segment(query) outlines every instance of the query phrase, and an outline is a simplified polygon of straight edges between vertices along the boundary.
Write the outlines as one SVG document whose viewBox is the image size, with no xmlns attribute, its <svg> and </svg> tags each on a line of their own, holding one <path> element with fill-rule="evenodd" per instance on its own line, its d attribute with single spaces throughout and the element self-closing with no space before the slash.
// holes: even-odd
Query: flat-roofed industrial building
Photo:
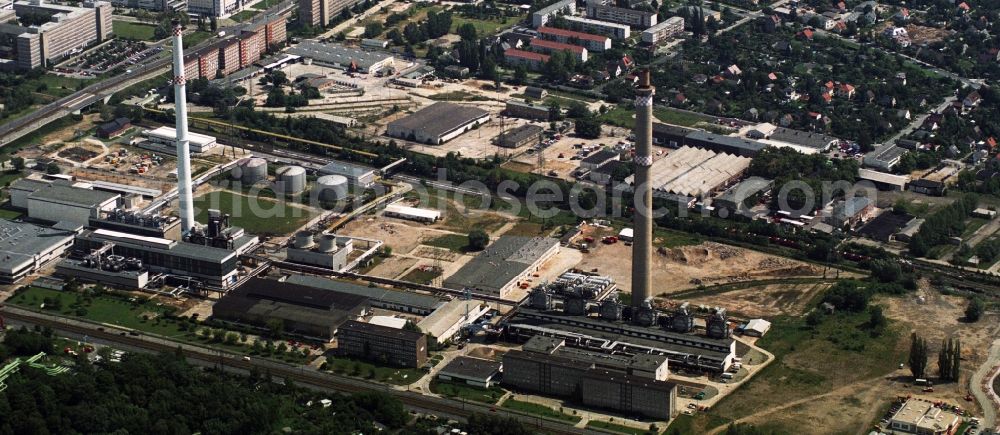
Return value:
<svg viewBox="0 0 1000 435">
<path fill-rule="evenodd" d="M 369 308 L 369 300 L 363 296 L 263 278 L 254 278 L 224 295 L 212 308 L 213 318 L 252 325 L 259 327 L 267 327 L 270 322 L 276 321 L 281 322 L 284 332 L 310 337 L 325 339 L 333 338 L 337 330 L 344 322 L 362 317 L 366 314 Z"/>
<path fill-rule="evenodd" d="M 149 141 L 160 146 L 166 153 L 176 154 L 176 146 L 177 136 L 175 127 L 162 126 L 155 129 L 143 131 L 143 133 Z M 215 148 L 218 144 L 215 137 L 196 133 L 188 133 L 188 137 L 191 153 L 203 153 Z"/>
<path fill-rule="evenodd" d="M 387 288 L 379 286 L 372 287 L 349 282 L 310 275 L 292 274 L 285 280 L 290 283 L 310 286 L 359 295 L 368 298 L 372 307 L 426 316 L 438 309 L 446 304 L 445 300 L 437 296 Z"/>
<path fill-rule="evenodd" d="M 475 127 L 488 121 L 490 117 L 489 112 L 479 108 L 444 102 L 437 102 L 401 119 L 388 123 L 386 135 L 393 137 L 427 144 L 438 145 L 448 141 Z"/>
<path fill-rule="evenodd" d="M 540 126 L 529 124 L 525 124 L 504 132 L 497 136 L 496 142 L 499 146 L 507 148 L 519 148 L 523 146 L 537 144 L 545 129 Z"/>
<path fill-rule="evenodd" d="M 34 272 L 47 263 L 60 257 L 73 243 L 75 232 L 67 229 L 51 228 L 23 222 L 15 222 L 0 218 L 0 282 L 7 284 L 12 284 Z"/>
<path fill-rule="evenodd" d="M 502 363 L 498 361 L 462 356 L 458 356 L 450 362 L 438 372 L 437 377 L 442 380 L 465 383 L 474 386 L 482 388 L 489 388 L 493 386 L 502 369 Z"/>
<path fill-rule="evenodd" d="M 347 71 L 355 71 L 370 74 L 374 74 L 385 69 L 394 68 L 395 63 L 392 55 L 379 51 L 370 51 L 347 47 L 338 44 L 324 43 L 307 40 L 301 42 L 287 50 L 288 54 L 296 55 L 315 63 Z"/>
<path fill-rule="evenodd" d="M 486 294 L 502 298 L 508 297 L 510 293 L 532 274 L 540 268 L 544 262 L 559 252 L 559 240 L 552 238 L 513 236 L 504 235 L 495 241 L 457 271 L 450 277 L 444 280 L 444 287 L 459 290 L 467 289 L 473 292 Z"/>
<path fill-rule="evenodd" d="M 740 178 L 749 167 L 751 159 L 725 153 L 718 153 L 709 150 L 685 146 L 652 163 L 651 170 L 651 182 L 655 195 L 674 195 L 682 197 L 697 198 L 705 196 L 728 186 Z M 625 180 L 630 184 L 634 183 L 634 175 Z"/>
<path fill-rule="evenodd" d="M 98 216 L 104 212 L 108 212 L 117 208 L 121 196 L 117 194 L 67 185 L 53 182 L 45 185 L 27 195 L 26 204 L 29 218 L 49 222 L 70 222 L 80 225 L 87 225 L 90 219 Z"/>
<path fill-rule="evenodd" d="M 351 186 L 363 189 L 369 188 L 375 184 L 376 173 L 375 169 L 352 163 L 334 160 L 319 169 L 318 172 L 323 175 L 340 175 L 346 178 Z"/>
</svg>

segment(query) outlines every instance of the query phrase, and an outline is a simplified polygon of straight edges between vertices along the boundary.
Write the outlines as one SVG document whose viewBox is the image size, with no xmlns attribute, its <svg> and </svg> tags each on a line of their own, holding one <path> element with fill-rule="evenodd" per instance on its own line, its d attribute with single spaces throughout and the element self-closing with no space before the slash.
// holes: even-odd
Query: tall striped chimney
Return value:
<svg viewBox="0 0 1000 435">
<path fill-rule="evenodd" d="M 188 234 L 195 224 L 192 196 L 192 187 L 190 155 L 188 132 L 185 83 L 186 84 L 182 38 L 183 28 L 175 18 L 172 22 L 173 40 L 173 67 L 174 73 L 173 82 L 174 88 L 177 168 L 179 207 L 179 212 L 183 234 Z"/>
<path fill-rule="evenodd" d="M 652 138 L 653 96 L 655 92 L 650 80 L 650 72 L 647 68 L 639 73 L 639 84 L 636 90 L 635 104 L 636 112 L 634 133 L 635 137 L 635 176 L 634 239 L 633 248 L 631 302 L 632 307 L 643 307 L 651 294 L 650 272 L 651 266 L 653 217 L 652 212 L 652 187 L 650 183 L 650 168 L 652 164 Z"/>
</svg>

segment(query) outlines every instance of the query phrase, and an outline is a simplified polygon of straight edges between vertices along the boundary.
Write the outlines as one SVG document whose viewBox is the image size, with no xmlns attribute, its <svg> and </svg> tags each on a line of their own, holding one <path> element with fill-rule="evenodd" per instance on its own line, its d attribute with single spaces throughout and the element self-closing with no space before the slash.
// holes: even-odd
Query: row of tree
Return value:
<svg viewBox="0 0 1000 435">
<path fill-rule="evenodd" d="M 959 381 L 961 366 L 961 344 L 959 338 L 949 338 L 942 341 L 941 348 L 938 354 L 938 378 L 944 381 Z M 912 375 L 918 379 L 924 379 L 929 376 L 928 364 L 930 352 L 928 342 L 914 331 L 911 336 L 908 364 Z"/>
</svg>

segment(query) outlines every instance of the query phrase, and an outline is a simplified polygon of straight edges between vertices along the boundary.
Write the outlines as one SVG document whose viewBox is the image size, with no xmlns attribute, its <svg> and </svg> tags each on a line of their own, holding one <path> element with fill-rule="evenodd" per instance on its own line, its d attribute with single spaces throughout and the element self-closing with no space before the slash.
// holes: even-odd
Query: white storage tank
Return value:
<svg viewBox="0 0 1000 435">
<path fill-rule="evenodd" d="M 267 176 L 267 171 L 268 165 L 266 159 L 254 157 L 247 160 L 241 163 L 234 168 L 231 173 L 233 178 L 238 180 L 244 185 L 252 185 L 258 182 L 266 180 Z"/>
<path fill-rule="evenodd" d="M 305 190 L 306 184 L 306 170 L 300 166 L 285 166 L 278 169 L 276 176 L 276 181 L 275 188 L 276 192 L 282 193 L 288 195 L 298 194 Z"/>
<path fill-rule="evenodd" d="M 347 196 L 348 190 L 348 179 L 341 175 L 326 175 L 318 179 L 316 185 L 317 197 L 322 201 L 335 201 L 343 199 Z"/>
</svg>

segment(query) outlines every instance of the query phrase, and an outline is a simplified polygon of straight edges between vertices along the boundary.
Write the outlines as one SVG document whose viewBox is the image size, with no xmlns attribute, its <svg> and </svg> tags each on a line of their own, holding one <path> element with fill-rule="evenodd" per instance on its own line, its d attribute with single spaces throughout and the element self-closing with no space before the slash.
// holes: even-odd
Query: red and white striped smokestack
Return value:
<svg viewBox="0 0 1000 435">
<path fill-rule="evenodd" d="M 653 219 L 652 210 L 652 187 L 650 183 L 650 168 L 652 164 L 652 142 L 653 96 L 655 92 L 650 80 L 650 72 L 647 68 L 639 73 L 639 84 L 636 90 L 635 104 L 636 112 L 634 133 L 635 137 L 635 188 L 634 235 L 632 269 L 631 305 L 635 307 L 643 307 L 651 294 L 650 272 L 651 268 Z"/>
<path fill-rule="evenodd" d="M 177 167 L 179 209 L 182 231 L 185 235 L 195 226 L 192 193 L 192 185 L 189 142 L 188 133 L 186 99 L 183 46 L 182 36 L 183 28 L 175 18 L 172 22 L 173 41 L 173 69 L 174 73 L 173 82 L 174 88 Z"/>
</svg>

